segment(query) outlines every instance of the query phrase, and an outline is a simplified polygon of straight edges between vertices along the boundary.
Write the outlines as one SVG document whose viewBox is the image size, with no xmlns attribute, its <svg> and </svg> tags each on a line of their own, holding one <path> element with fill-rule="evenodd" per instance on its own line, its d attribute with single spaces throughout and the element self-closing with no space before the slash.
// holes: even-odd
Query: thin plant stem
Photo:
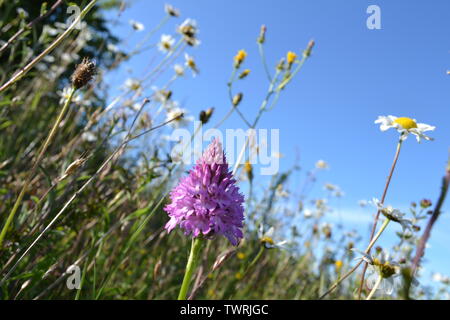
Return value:
<svg viewBox="0 0 450 320">
<path fill-rule="evenodd" d="M 441 213 L 441 209 L 445 200 L 446 196 L 448 192 L 450 181 L 450 161 L 449 159 L 447 166 L 445 175 L 442 180 L 441 192 L 438 201 L 428 222 L 424 232 L 417 246 L 416 253 L 415 257 L 414 257 L 411 269 L 411 281 L 415 274 L 418 267 L 419 267 L 420 261 L 425 252 L 426 244 L 430 237 L 432 228 L 434 224 L 437 220 Z M 409 298 L 409 294 L 410 284 L 407 291 L 407 298 Z"/>
<path fill-rule="evenodd" d="M 386 219 L 383 223 L 380 229 L 376 235 L 375 235 L 370 243 L 364 252 L 368 254 L 374 245 L 386 228 L 391 220 L 390 219 Z"/>
<path fill-rule="evenodd" d="M 340 278 L 323 294 L 319 297 L 320 300 L 324 298 L 329 294 L 335 290 L 340 284 L 340 283 L 350 276 L 353 272 L 357 270 L 360 265 L 362 264 L 362 260 L 361 260 L 350 270 Z"/>
<path fill-rule="evenodd" d="M 387 219 L 375 237 L 375 232 L 377 224 L 381 212 L 379 209 L 374 220 L 370 238 L 370 242 L 365 252 L 365 253 L 369 254 L 373 246 L 387 226 L 390 220 Z M 388 188 L 390 184 L 393 173 L 397 163 L 401 148 L 402 142 L 401 136 L 397 145 L 396 152 L 394 158 L 386 183 L 382 196 L 380 203 L 383 204 L 387 193 Z M 323 299 L 327 295 L 333 291 L 342 281 L 356 271 L 363 261 L 362 260 L 346 274 L 333 285 L 328 291 L 321 295 L 319 299 Z M 358 299 L 360 299 L 364 282 L 364 277 L 368 266 L 367 262 L 363 262 L 365 263 L 363 272 L 361 277 L 361 281 L 358 293 Z"/>
<path fill-rule="evenodd" d="M 250 129 L 255 129 L 255 128 L 261 117 L 264 112 L 267 111 L 267 106 L 272 95 L 276 92 L 277 96 L 281 93 L 279 92 L 285 88 L 285 87 L 302 68 L 304 64 L 308 57 L 308 56 L 304 55 L 302 59 L 298 64 L 294 72 L 279 84 L 275 90 L 274 87 L 276 83 L 278 78 L 279 73 L 278 69 L 271 82 L 266 96 L 262 103 L 258 113 Z M 236 162 L 233 171 L 234 176 L 239 168 L 239 164 L 244 156 L 247 146 L 249 143 L 249 137 L 247 136 L 243 147 Z M 274 106 L 273 102 L 269 109 L 272 109 Z M 274 101 L 274 102 L 278 101 L 278 97 Z"/>
<path fill-rule="evenodd" d="M 229 99 L 232 105 L 230 109 L 227 113 L 214 127 L 214 128 L 218 128 L 219 127 L 232 115 L 235 110 L 241 118 L 248 127 L 251 127 L 251 124 L 247 121 L 245 117 L 242 113 L 238 108 L 238 105 L 234 105 L 233 100 L 232 86 L 235 80 L 237 69 L 235 66 L 227 84 L 228 90 Z"/>
<path fill-rule="evenodd" d="M 392 177 L 393 173 L 395 169 L 399 156 L 400 153 L 403 140 L 403 134 L 401 134 L 397 145 L 396 152 L 394 158 L 385 186 L 381 199 L 380 204 L 384 204 L 385 199 Z M 363 270 L 361 277 L 360 285 L 358 293 L 358 299 L 362 298 L 361 297 L 364 281 L 365 273 L 367 269 L 368 265 L 367 262 L 365 262 Z M 375 217 L 371 232 L 370 241 L 371 243 L 374 236 L 377 225 L 380 213 L 379 209 Z M 369 254 L 370 252 L 370 248 L 367 253 Z"/>
<path fill-rule="evenodd" d="M 166 15 L 160 22 L 159 24 L 150 31 L 149 32 L 144 38 L 141 42 L 136 45 L 135 50 L 132 52 L 134 53 L 138 52 L 141 47 L 148 41 L 149 41 L 152 36 L 166 24 L 169 20 L 171 16 L 170 15 Z"/>
<path fill-rule="evenodd" d="M 258 41 L 258 46 L 259 52 L 264 69 L 269 82 L 272 82 L 272 77 L 270 73 L 268 68 L 267 63 L 265 56 L 263 44 L 259 42 Z"/>
<path fill-rule="evenodd" d="M 363 260 L 361 260 L 349 271 L 335 282 L 326 292 L 319 297 L 319 299 L 322 299 L 330 293 L 344 280 L 348 277 L 355 271 L 356 271 L 361 264 L 362 264 Z M 365 253 L 368 253 L 374 245 L 375 243 L 384 231 L 389 223 L 391 219 L 386 219 L 378 232 L 374 237 L 371 242 L 368 246 L 365 251 Z"/>
<path fill-rule="evenodd" d="M 178 300 L 186 300 L 187 293 L 189 288 L 189 285 L 191 281 L 193 273 L 198 263 L 200 250 L 201 250 L 203 239 L 199 238 L 194 238 L 192 241 L 191 249 L 188 260 L 185 273 L 183 280 L 178 297 Z"/>
<path fill-rule="evenodd" d="M 264 249 L 264 245 L 261 245 L 261 247 L 258 253 L 248 266 L 245 271 L 243 275 L 243 277 L 248 273 L 259 260 L 264 252 L 265 248 Z"/>
<path fill-rule="evenodd" d="M 371 299 L 376 291 L 380 285 L 383 279 L 384 278 L 380 275 L 379 275 L 374 286 L 371 290 L 371 291 L 367 297 L 366 300 L 371 300 Z"/>
<path fill-rule="evenodd" d="M 68 97 L 55 122 L 35 161 L 31 170 L 27 177 L 19 195 L 12 209 L 0 234 L 0 248 L 2 247 L 3 241 L 11 223 L 21 204 L 22 200 L 24 196 L 27 191 L 31 181 L 35 175 L 38 168 L 48 148 L 52 142 L 55 136 L 59 126 L 65 114 L 69 107 L 74 94 L 76 90 L 74 87 L 72 87 Z"/>
</svg>

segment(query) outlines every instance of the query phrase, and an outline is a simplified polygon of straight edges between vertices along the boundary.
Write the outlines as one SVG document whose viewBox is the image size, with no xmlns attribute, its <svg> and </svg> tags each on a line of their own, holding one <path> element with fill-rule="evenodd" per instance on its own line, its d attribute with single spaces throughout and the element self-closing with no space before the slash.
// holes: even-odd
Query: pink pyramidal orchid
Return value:
<svg viewBox="0 0 450 320">
<path fill-rule="evenodd" d="M 183 178 L 177 186 L 170 193 L 171 202 L 163 209 L 168 213 L 170 220 L 165 227 L 170 233 L 177 225 L 183 229 L 186 235 L 190 234 L 195 238 L 202 236 L 209 238 L 219 235 L 225 236 L 233 245 L 237 245 L 243 237 L 242 231 L 244 216 L 244 197 L 240 193 L 226 160 L 225 154 L 219 141 L 214 139 L 186 178 Z"/>
</svg>

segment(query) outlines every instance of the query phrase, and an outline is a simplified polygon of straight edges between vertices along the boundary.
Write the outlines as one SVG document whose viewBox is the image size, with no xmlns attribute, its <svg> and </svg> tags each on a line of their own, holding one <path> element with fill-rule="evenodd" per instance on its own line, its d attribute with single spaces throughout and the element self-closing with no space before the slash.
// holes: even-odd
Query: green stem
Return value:
<svg viewBox="0 0 450 320">
<path fill-rule="evenodd" d="M 192 241 L 191 249 L 187 264 L 185 273 L 180 291 L 178 296 L 178 300 L 186 300 L 187 294 L 193 273 L 197 265 L 200 251 L 203 242 L 201 238 L 194 238 Z"/>
<path fill-rule="evenodd" d="M 258 253 L 255 257 L 251 262 L 245 271 L 243 277 L 247 274 L 258 261 L 261 257 L 265 249 L 264 245 L 261 245 L 261 247 Z"/>
<path fill-rule="evenodd" d="M 381 204 L 385 204 L 384 203 L 387 193 L 392 177 L 394 171 L 399 157 L 403 140 L 402 137 L 404 133 L 403 132 L 400 136 L 399 141 L 397 145 L 396 152 L 394 158 L 385 186 L 381 199 Z M 362 293 L 365 274 L 367 269 L 368 265 L 367 263 L 364 263 L 363 271 L 361 277 L 360 285 L 358 295 L 358 299 L 360 299 Z M 370 241 L 372 244 L 379 217 L 381 211 L 379 209 L 375 217 L 371 232 L 370 239 Z M 369 254 L 371 249 L 370 247 L 367 253 Z"/>
<path fill-rule="evenodd" d="M 388 225 L 391 220 L 390 219 L 386 219 L 383 223 L 380 229 L 376 235 L 373 238 L 365 251 L 365 253 L 369 253 L 372 248 L 373 247 L 375 243 L 384 231 Z"/>
<path fill-rule="evenodd" d="M 28 189 L 29 186 L 43 158 L 45 153 L 53 140 L 55 136 L 59 126 L 65 114 L 69 107 L 74 94 L 76 90 L 74 87 L 72 87 L 68 97 L 54 124 L 45 142 L 40 151 L 26 180 L 16 201 L 4 225 L 0 234 L 0 249 L 2 246 L 2 244 L 9 227 L 12 222 L 17 211 L 21 204 L 23 198 Z"/>
<path fill-rule="evenodd" d="M 371 299 L 381 283 L 381 282 L 383 278 L 381 275 L 379 275 L 375 284 L 368 296 L 367 296 L 366 300 L 371 300 Z"/>
<path fill-rule="evenodd" d="M 259 42 L 258 41 L 258 46 L 259 52 L 264 69 L 267 77 L 270 83 L 271 81 L 272 83 L 272 78 L 270 74 L 270 72 L 268 68 L 267 63 L 265 56 L 263 44 Z"/>
</svg>

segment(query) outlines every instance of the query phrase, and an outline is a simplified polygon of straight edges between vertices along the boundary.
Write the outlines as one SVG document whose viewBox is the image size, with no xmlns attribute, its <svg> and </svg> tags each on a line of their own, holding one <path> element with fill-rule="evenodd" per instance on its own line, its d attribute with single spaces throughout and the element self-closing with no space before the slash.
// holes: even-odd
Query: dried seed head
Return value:
<svg viewBox="0 0 450 320">
<path fill-rule="evenodd" d="M 225 261 L 229 259 L 231 256 L 235 254 L 236 250 L 234 249 L 230 249 L 225 252 L 219 255 L 213 265 L 212 271 L 214 271 L 221 267 Z"/>
<path fill-rule="evenodd" d="M 87 158 L 79 158 L 70 164 L 65 171 L 63 175 L 59 179 L 59 181 L 61 181 L 72 175 L 73 173 L 77 171 L 78 167 L 79 168 L 86 162 Z"/>
<path fill-rule="evenodd" d="M 157 279 L 158 275 L 162 265 L 162 261 L 160 258 L 155 265 L 153 271 L 153 279 Z"/>
<path fill-rule="evenodd" d="M 90 81 L 91 81 L 96 71 L 96 67 L 95 62 L 94 62 L 89 59 L 85 57 L 82 62 L 82 63 L 77 65 L 75 70 L 71 78 L 72 84 L 76 89 L 79 89 L 83 87 Z"/>
</svg>

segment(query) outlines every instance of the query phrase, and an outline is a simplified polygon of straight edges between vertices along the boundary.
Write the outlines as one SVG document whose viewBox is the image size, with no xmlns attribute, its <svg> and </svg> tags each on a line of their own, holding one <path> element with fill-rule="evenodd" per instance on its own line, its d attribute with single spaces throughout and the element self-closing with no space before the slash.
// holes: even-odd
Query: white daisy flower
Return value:
<svg viewBox="0 0 450 320">
<path fill-rule="evenodd" d="M 319 169 L 328 169 L 329 167 L 328 163 L 323 160 L 318 160 L 315 165 L 316 168 Z"/>
<path fill-rule="evenodd" d="M 306 219 L 307 217 L 307 219 L 312 217 L 313 215 L 313 211 L 309 209 L 304 209 L 303 214 Z"/>
<path fill-rule="evenodd" d="M 61 91 L 57 91 L 57 93 L 60 97 L 60 101 L 58 102 L 62 105 L 65 104 L 69 97 L 72 89 L 70 87 L 66 87 Z M 81 97 L 76 93 L 75 93 L 72 98 L 71 102 L 76 104 L 80 102 L 81 101 Z"/>
<path fill-rule="evenodd" d="M 87 132 L 82 133 L 81 138 L 84 141 L 90 142 L 94 142 L 98 139 L 97 138 L 92 132 L 87 131 Z"/>
<path fill-rule="evenodd" d="M 268 228 L 270 229 L 265 232 L 264 233 L 264 228 L 262 224 L 260 224 L 258 231 L 258 236 L 259 238 L 261 243 L 268 249 L 278 248 L 281 249 L 285 249 L 285 245 L 289 242 L 287 240 L 277 241 L 276 242 L 273 238 L 274 230 L 275 232 L 274 227 Z"/>
<path fill-rule="evenodd" d="M 110 43 L 108 44 L 107 45 L 107 50 L 113 53 L 118 53 L 119 51 L 118 47 L 115 45 Z"/>
<path fill-rule="evenodd" d="M 433 281 L 438 282 L 440 282 L 444 284 L 450 284 L 450 277 L 442 275 L 443 274 L 438 273 L 434 273 L 432 277 Z"/>
<path fill-rule="evenodd" d="M 172 95 L 172 92 L 169 90 L 159 89 L 158 87 L 154 86 L 152 86 L 152 90 L 154 91 L 153 98 L 153 100 L 162 104 L 168 108 L 172 107 L 167 105 L 165 105 L 169 102 Z"/>
<path fill-rule="evenodd" d="M 164 8 L 166 13 L 171 16 L 174 17 L 178 17 L 180 15 L 180 11 L 169 4 L 165 4 L 165 6 Z"/>
<path fill-rule="evenodd" d="M 289 193 L 284 189 L 282 184 L 279 184 L 276 189 L 276 193 L 277 197 L 286 198 L 290 197 L 289 196 Z"/>
<path fill-rule="evenodd" d="M 354 248 L 350 250 L 360 253 L 362 256 L 355 259 L 356 260 L 362 260 L 368 263 L 371 267 L 374 272 L 367 276 L 366 283 L 371 290 L 378 277 L 379 274 L 383 279 L 379 288 L 389 295 L 393 293 L 394 289 L 394 284 L 395 278 L 399 276 L 400 272 L 400 267 L 397 263 L 390 259 L 388 252 L 383 251 L 377 256 L 372 256 L 366 253 Z"/>
<path fill-rule="evenodd" d="M 174 66 L 174 70 L 178 77 L 179 76 L 183 76 L 184 74 L 184 68 L 183 66 L 179 64 L 175 64 Z"/>
<path fill-rule="evenodd" d="M 173 108 L 167 111 L 166 120 L 167 121 L 177 118 L 175 117 L 180 117 L 175 120 L 169 123 L 172 127 L 177 128 L 185 126 L 189 124 L 194 119 L 190 116 L 186 116 L 187 112 L 187 110 L 186 109 L 178 108 Z M 182 115 L 181 117 L 178 116 Z"/>
<path fill-rule="evenodd" d="M 422 139 L 429 140 L 433 140 L 433 138 L 427 136 L 423 132 L 430 131 L 434 131 L 435 127 L 427 124 L 421 123 L 417 123 L 415 119 L 413 119 L 406 117 L 397 117 L 390 115 L 386 116 L 379 116 L 377 120 L 375 120 L 374 124 L 380 124 L 380 130 L 385 131 L 391 128 L 396 129 L 401 135 L 401 139 L 404 140 L 406 139 L 409 133 L 411 133 L 415 135 L 418 142 Z"/>
<path fill-rule="evenodd" d="M 139 22 L 134 20 L 130 20 L 129 22 L 132 27 L 134 30 L 140 32 L 138 31 L 142 31 L 146 28 L 145 27 L 142 23 Z"/>
<path fill-rule="evenodd" d="M 16 13 L 17 11 L 18 16 L 22 19 L 25 19 L 29 17 L 29 15 L 27 11 L 26 11 L 22 8 L 17 8 Z"/>
<path fill-rule="evenodd" d="M 141 83 L 140 81 L 136 79 L 128 78 L 125 82 L 125 87 L 130 90 L 135 91 L 137 91 L 141 89 Z"/>
<path fill-rule="evenodd" d="M 186 53 L 185 54 L 185 65 L 192 70 L 192 71 L 194 78 L 196 74 L 200 72 L 199 71 L 196 65 L 195 61 L 193 57 Z"/>
<path fill-rule="evenodd" d="M 411 229 L 412 223 L 412 221 L 407 219 L 403 218 L 405 214 L 400 211 L 401 210 L 395 209 L 391 206 L 384 206 L 378 199 L 374 198 L 373 198 L 372 202 L 383 215 L 387 218 L 395 222 L 400 223 L 404 230 L 405 229 Z"/>
<path fill-rule="evenodd" d="M 162 33 L 160 42 L 158 44 L 158 49 L 162 52 L 166 53 L 172 51 L 173 43 L 174 45 L 175 40 L 171 35 L 165 34 L 163 34 Z"/>
<path fill-rule="evenodd" d="M 183 38 L 189 46 L 198 46 L 201 42 L 197 39 L 197 35 L 199 32 L 196 21 L 188 18 L 179 26 L 177 30 L 179 33 L 183 35 Z"/>
<path fill-rule="evenodd" d="M 198 32 L 198 29 L 196 20 L 189 18 L 188 18 L 179 26 L 177 31 L 185 36 L 190 37 L 195 37 Z"/>
</svg>

